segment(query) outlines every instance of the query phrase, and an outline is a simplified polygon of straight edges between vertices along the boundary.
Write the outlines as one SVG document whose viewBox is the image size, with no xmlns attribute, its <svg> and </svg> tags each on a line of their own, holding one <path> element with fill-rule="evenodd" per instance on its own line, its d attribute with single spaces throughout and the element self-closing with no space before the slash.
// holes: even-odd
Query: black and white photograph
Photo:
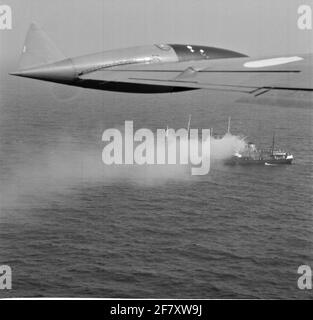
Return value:
<svg viewBox="0 0 313 320">
<path fill-rule="evenodd" d="M 182 315 L 207 318 L 201 300 L 312 300 L 313 227 L 313 0 L 134 0 L 130 1 L 114 0 L 0 0 L 0 299 L 112 299 L 112 307 L 105 310 L 108 319 L 144 318 L 151 314 L 163 316 Z M 148 299 L 175 299 L 175 304 L 153 304 L 153 308 L 139 307 L 139 302 Z M 125 299 L 136 299 L 137 304 L 122 305 Z M 179 299 L 190 299 L 187 304 Z"/>
</svg>

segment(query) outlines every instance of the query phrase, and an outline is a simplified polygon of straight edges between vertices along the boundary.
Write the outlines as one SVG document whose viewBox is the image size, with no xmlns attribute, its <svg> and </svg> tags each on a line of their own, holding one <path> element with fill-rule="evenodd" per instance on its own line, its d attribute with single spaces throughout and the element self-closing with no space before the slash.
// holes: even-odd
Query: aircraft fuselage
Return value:
<svg viewBox="0 0 313 320">
<path fill-rule="evenodd" d="M 142 46 L 106 51 L 99 53 L 70 58 L 55 62 L 20 70 L 11 74 L 18 76 L 59 83 L 70 85 L 101 90 L 144 93 L 158 93 L 191 90 L 191 88 L 185 87 L 173 88 L 175 87 L 160 85 L 161 86 L 154 85 L 130 83 L 116 79 L 109 81 L 102 79 L 101 73 L 108 71 L 123 71 L 123 68 L 133 66 L 159 65 L 161 64 L 205 60 L 244 57 L 245 55 L 233 51 L 212 47 L 193 45 L 167 44 L 159 44 L 161 45 Z"/>
</svg>

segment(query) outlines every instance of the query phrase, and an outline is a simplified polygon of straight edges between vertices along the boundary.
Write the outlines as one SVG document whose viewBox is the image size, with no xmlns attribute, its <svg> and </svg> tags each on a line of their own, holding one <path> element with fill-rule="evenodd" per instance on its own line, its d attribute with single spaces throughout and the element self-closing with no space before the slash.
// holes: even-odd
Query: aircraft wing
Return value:
<svg viewBox="0 0 313 320">
<path fill-rule="evenodd" d="M 96 81 L 128 85 L 144 85 L 160 87 L 164 86 L 178 89 L 202 89 L 226 92 L 238 92 L 258 96 L 273 90 L 304 91 L 313 91 L 313 54 L 306 54 L 304 55 L 285 56 L 257 59 L 253 59 L 248 57 L 203 61 L 194 61 L 170 63 L 158 65 L 148 64 L 105 68 L 89 73 L 85 74 L 80 77 L 81 81 Z"/>
<path fill-rule="evenodd" d="M 257 96 L 273 90 L 296 91 L 313 91 L 313 54 L 274 57 L 254 59 L 240 53 L 220 48 L 195 45 L 167 44 L 145 46 L 113 50 L 78 57 L 68 58 L 64 57 L 45 33 L 33 23 L 29 29 L 23 49 L 20 68 L 15 72 L 11 72 L 12 75 L 94 89 L 124 92 L 151 93 L 161 93 L 200 89 L 223 92 L 234 92 Z"/>
</svg>

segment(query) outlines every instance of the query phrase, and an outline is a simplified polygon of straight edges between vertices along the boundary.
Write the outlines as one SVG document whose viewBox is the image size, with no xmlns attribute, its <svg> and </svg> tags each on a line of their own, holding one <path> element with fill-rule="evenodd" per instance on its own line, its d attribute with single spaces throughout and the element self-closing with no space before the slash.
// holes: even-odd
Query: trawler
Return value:
<svg viewBox="0 0 313 320">
<path fill-rule="evenodd" d="M 283 150 L 275 149 L 275 135 L 273 135 L 273 140 L 271 148 L 267 149 L 257 149 L 254 143 L 249 142 L 243 150 L 234 154 L 231 158 L 226 160 L 224 164 L 233 165 L 269 165 L 292 164 L 293 159 L 294 159 L 292 154 Z"/>
</svg>

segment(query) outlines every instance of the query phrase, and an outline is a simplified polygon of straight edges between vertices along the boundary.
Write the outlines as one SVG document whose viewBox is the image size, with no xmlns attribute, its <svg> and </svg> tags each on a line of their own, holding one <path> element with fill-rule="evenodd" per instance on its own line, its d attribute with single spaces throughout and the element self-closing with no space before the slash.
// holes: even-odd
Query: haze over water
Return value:
<svg viewBox="0 0 313 320">
<path fill-rule="evenodd" d="M 309 298 L 311 294 L 297 289 L 297 269 L 300 264 L 312 264 L 313 243 L 312 226 L 312 97 L 307 99 L 295 93 L 289 103 L 284 95 L 257 98 L 258 105 L 244 99 L 234 104 L 230 95 L 218 95 L 204 91 L 158 95 L 132 95 L 67 88 L 31 80 L 7 78 L 0 90 L 1 113 L 0 126 L 0 253 L 0 264 L 9 264 L 13 270 L 13 291 L 0 293 L 2 297 L 13 296 L 80 297 L 227 298 Z M 108 170 L 104 173 L 98 170 L 104 144 L 101 140 L 102 133 L 107 128 L 124 126 L 124 120 L 133 120 L 136 128 L 177 128 L 186 127 L 188 114 L 192 114 L 192 128 L 213 128 L 216 133 L 225 134 L 228 116 L 232 117 L 231 133 L 246 136 L 260 147 L 270 146 L 274 131 L 278 145 L 294 154 L 296 164 L 289 166 L 227 167 L 217 162 L 207 176 L 191 176 L 189 171 L 182 174 L 181 169 L 154 173 L 153 167 L 146 170 Z"/>
</svg>

